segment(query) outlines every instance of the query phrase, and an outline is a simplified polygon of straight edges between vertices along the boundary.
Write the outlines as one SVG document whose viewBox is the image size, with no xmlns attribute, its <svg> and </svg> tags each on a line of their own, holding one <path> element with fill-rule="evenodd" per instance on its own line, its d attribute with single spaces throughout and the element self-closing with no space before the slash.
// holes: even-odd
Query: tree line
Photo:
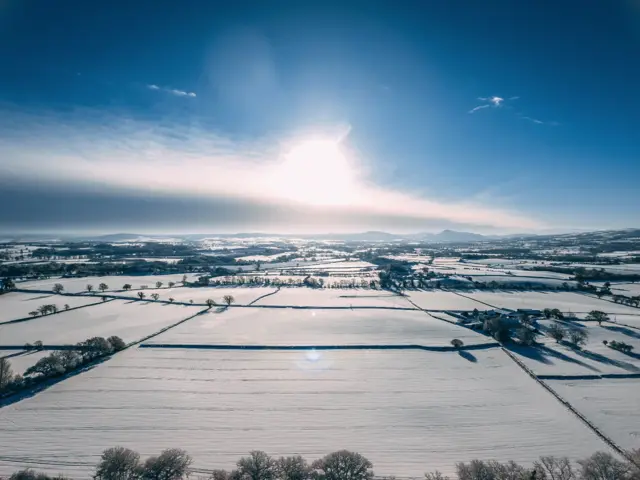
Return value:
<svg viewBox="0 0 640 480">
<path fill-rule="evenodd" d="M 0 358 L 0 396 L 6 396 L 31 387 L 46 380 L 69 373 L 95 360 L 112 354 L 125 348 L 125 343 L 119 336 L 112 336 L 108 338 L 93 337 L 76 344 L 76 348 L 55 351 L 39 360 L 25 371 L 24 375 L 14 374 L 9 358 Z M 25 350 L 43 350 L 43 343 L 39 341 L 32 344 L 25 344 Z"/>
<path fill-rule="evenodd" d="M 122 447 L 115 447 L 104 450 L 92 476 L 93 480 L 181 480 L 191 476 L 216 480 L 373 480 L 375 476 L 372 462 L 361 454 L 345 450 L 336 451 L 310 463 L 300 455 L 274 458 L 262 451 L 253 451 L 238 460 L 233 470 L 216 469 L 205 474 L 203 470 L 191 468 L 194 459 L 185 451 L 180 449 L 168 449 L 143 461 L 138 452 Z M 424 480 L 640 480 L 640 449 L 629 452 L 629 459 L 621 460 L 606 452 L 598 452 L 574 463 L 566 457 L 543 456 L 529 468 L 512 461 L 507 462 L 475 460 L 466 463 L 461 461 L 455 465 L 455 476 L 449 477 L 438 471 L 424 473 Z M 23 469 L 11 475 L 8 480 L 66 480 L 62 475 L 52 476 L 29 469 Z M 391 480 L 396 477 L 386 477 Z"/>
</svg>

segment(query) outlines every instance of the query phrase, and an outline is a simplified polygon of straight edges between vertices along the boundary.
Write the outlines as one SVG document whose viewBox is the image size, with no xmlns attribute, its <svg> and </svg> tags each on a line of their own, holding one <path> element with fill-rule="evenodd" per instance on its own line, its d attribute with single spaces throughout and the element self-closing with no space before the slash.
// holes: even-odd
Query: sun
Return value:
<svg viewBox="0 0 640 480">
<path fill-rule="evenodd" d="M 295 144 L 284 154 L 282 160 L 277 169 L 272 186 L 276 188 L 278 194 L 292 200 L 317 205 L 333 205 L 348 204 L 354 197 L 356 188 L 354 167 L 340 142 L 328 139 L 315 138 L 305 140 Z"/>
</svg>

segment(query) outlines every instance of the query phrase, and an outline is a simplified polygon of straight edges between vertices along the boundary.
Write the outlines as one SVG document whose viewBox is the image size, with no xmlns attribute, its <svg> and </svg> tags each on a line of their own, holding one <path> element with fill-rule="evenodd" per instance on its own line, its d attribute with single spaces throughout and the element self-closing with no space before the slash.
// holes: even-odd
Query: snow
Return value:
<svg viewBox="0 0 640 480">
<path fill-rule="evenodd" d="M 119 336 L 127 343 L 140 339 L 196 313 L 203 308 L 196 307 L 161 304 L 154 304 L 150 302 L 131 302 L 116 300 L 85 308 L 37 318 L 20 323 L 0 325 L 0 345 L 22 345 L 40 340 L 46 345 L 74 344 L 94 336 L 107 337 L 113 335 Z"/>
<path fill-rule="evenodd" d="M 497 308 L 507 308 L 511 309 L 526 308 L 543 310 L 545 308 L 557 308 L 565 313 L 570 312 L 578 314 L 586 314 L 593 310 L 600 310 L 612 315 L 640 315 L 640 309 L 618 304 L 594 297 L 582 294 L 570 292 L 538 292 L 502 291 L 496 292 L 474 291 L 464 293 L 464 295 Z"/>
<path fill-rule="evenodd" d="M 282 287 L 277 293 L 261 299 L 254 304 L 259 305 L 313 306 L 340 306 L 344 307 L 357 306 L 364 306 L 398 308 L 414 308 L 405 297 L 381 290 L 355 289 L 335 289 L 331 288 L 317 289 L 302 287 Z"/>
<path fill-rule="evenodd" d="M 64 305 L 68 304 L 70 308 L 73 308 L 98 302 L 99 298 L 65 296 L 52 294 L 50 295 L 12 292 L 0 295 L 0 322 L 4 322 L 29 317 L 29 312 L 36 311 L 38 307 L 47 304 L 55 304 L 60 310 L 64 310 Z"/>
<path fill-rule="evenodd" d="M 640 296 L 640 283 L 617 283 L 611 285 L 611 290 L 613 294 L 618 294 L 628 296 Z"/>
<path fill-rule="evenodd" d="M 264 295 L 272 293 L 276 291 L 276 287 L 181 287 L 169 289 L 164 288 L 158 289 L 145 289 L 144 292 L 147 298 L 154 293 L 160 294 L 160 300 L 167 300 L 170 298 L 174 298 L 176 302 L 188 302 L 192 299 L 195 304 L 205 304 L 207 299 L 211 299 L 219 304 L 223 304 L 223 297 L 226 295 L 232 295 L 235 300 L 234 304 L 245 305 Z M 135 299 L 139 298 L 136 291 L 119 293 L 118 296 L 125 296 Z"/>
<path fill-rule="evenodd" d="M 556 380 L 547 382 L 558 394 L 568 401 L 581 413 L 623 448 L 628 449 L 638 448 L 640 444 L 640 411 L 638 407 L 638 399 L 640 399 L 640 382 L 637 378 L 626 379 L 570 380 Z"/>
<path fill-rule="evenodd" d="M 110 290 L 120 290 L 124 284 L 131 284 L 134 289 L 139 288 L 142 284 L 151 287 L 155 286 L 156 282 L 161 281 L 166 286 L 170 281 L 178 283 L 182 281 L 183 274 L 173 274 L 171 275 L 125 276 L 79 277 L 81 278 L 55 278 L 23 282 L 17 284 L 18 288 L 24 289 L 47 290 L 52 289 L 55 284 L 59 283 L 63 285 L 66 293 L 77 293 L 86 292 L 86 284 L 93 284 L 95 291 L 100 283 L 106 283 L 110 288 Z M 191 274 L 187 274 L 188 281 L 194 281 L 198 275 Z"/>
<path fill-rule="evenodd" d="M 475 352 L 466 358 L 454 352 L 388 351 L 269 352 L 253 351 L 226 352 L 197 350 L 131 349 L 84 373 L 60 383 L 35 396 L 4 408 L 0 417 L 0 476 L 37 462 L 37 469 L 87 478 L 103 449 L 118 445 L 138 450 L 144 458 L 170 447 L 184 448 L 193 456 L 195 469 L 233 468 L 238 458 L 257 448 L 275 456 L 299 454 L 311 460 L 344 447 L 362 453 L 374 463 L 376 474 L 421 477 L 424 472 L 437 469 L 451 475 L 457 461 L 474 459 L 508 459 L 529 464 L 541 455 L 567 455 L 574 460 L 608 448 L 595 434 L 522 371 L 499 349 Z M 638 397 L 626 394 L 625 401 Z"/>
<path fill-rule="evenodd" d="M 452 292 L 434 290 L 436 291 L 410 291 L 406 292 L 411 300 L 420 307 L 426 310 L 486 310 L 490 307 Z"/>
<path fill-rule="evenodd" d="M 493 343 L 493 339 L 434 318 L 421 311 L 364 310 L 282 309 L 254 308 L 234 308 L 218 313 L 213 312 L 196 317 L 152 339 L 144 344 L 205 345 L 289 345 L 295 346 L 346 345 L 403 345 L 414 344 L 426 346 L 449 346 L 453 338 L 460 338 L 465 345 Z"/>
</svg>

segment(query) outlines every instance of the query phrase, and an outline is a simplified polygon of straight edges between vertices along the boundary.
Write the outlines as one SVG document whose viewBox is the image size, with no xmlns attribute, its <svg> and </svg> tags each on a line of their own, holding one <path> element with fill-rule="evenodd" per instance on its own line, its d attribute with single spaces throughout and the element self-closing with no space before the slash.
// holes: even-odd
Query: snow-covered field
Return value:
<svg viewBox="0 0 640 480">
<path fill-rule="evenodd" d="M 628 449 L 638 448 L 640 444 L 640 411 L 638 403 L 640 398 L 640 381 L 636 378 L 630 379 L 567 380 L 546 381 L 553 389 L 593 423 L 623 448 Z"/>
<path fill-rule="evenodd" d="M 100 301 L 100 298 L 61 296 L 52 294 L 50 295 L 12 292 L 0 295 L 0 322 L 30 317 L 29 313 L 33 311 L 37 311 L 37 308 L 46 304 L 56 304 L 59 310 L 63 310 L 66 303 L 71 308 L 92 304 Z"/>
<path fill-rule="evenodd" d="M 498 292 L 472 291 L 463 294 L 467 296 L 498 308 L 507 308 L 511 309 L 526 308 L 534 309 L 557 308 L 565 313 L 572 312 L 581 316 L 593 310 L 600 310 L 612 315 L 640 315 L 640 309 L 618 304 L 594 297 L 572 292 L 558 292 L 502 291 Z"/>
<path fill-rule="evenodd" d="M 473 300 L 464 297 L 455 293 L 451 292 L 435 290 L 436 291 L 408 291 L 406 292 L 410 299 L 421 308 L 428 310 L 487 310 L 489 307 Z"/>
<path fill-rule="evenodd" d="M 101 283 L 107 284 L 110 290 L 120 290 L 126 284 L 131 284 L 134 289 L 140 288 L 143 284 L 151 288 L 159 281 L 163 283 L 165 287 L 170 282 L 181 282 L 184 274 L 174 274 L 172 275 L 129 276 L 112 276 L 92 277 L 70 278 L 54 278 L 43 280 L 37 280 L 17 283 L 18 288 L 24 289 L 47 290 L 52 289 L 55 284 L 59 283 L 63 285 L 66 293 L 78 293 L 86 291 L 87 284 L 91 284 L 96 291 Z M 194 281 L 198 275 L 191 274 L 187 274 L 187 281 Z"/>
<path fill-rule="evenodd" d="M 192 299 L 195 304 L 204 304 L 207 299 L 212 299 L 218 304 L 223 305 L 223 296 L 228 295 L 234 296 L 235 304 L 245 305 L 264 295 L 272 293 L 276 291 L 276 287 L 178 287 L 180 288 L 164 289 L 166 288 L 157 289 L 151 288 L 143 291 L 148 299 L 154 293 L 160 294 L 159 300 L 167 300 L 171 298 L 178 302 L 188 302 Z M 118 294 L 118 296 L 125 296 L 138 299 L 138 291 L 134 292 L 123 292 Z"/>
<path fill-rule="evenodd" d="M 357 289 L 315 289 L 303 287 L 282 287 L 278 293 L 263 298 L 256 302 L 256 305 L 314 306 L 324 307 L 329 306 L 341 307 L 362 306 L 414 308 L 405 297 L 386 291 L 379 290 Z"/>
<path fill-rule="evenodd" d="M 617 283 L 611 285 L 611 290 L 613 294 L 618 294 L 628 296 L 636 296 L 640 295 L 640 283 Z"/>
<path fill-rule="evenodd" d="M 7 359 L 9 361 L 14 374 L 19 375 L 24 375 L 24 372 L 30 367 L 36 364 L 38 360 L 52 353 L 51 351 L 25 351 L 19 355 L 13 356 Z M 0 349 L 0 356 L 2 352 Z"/>
<path fill-rule="evenodd" d="M 89 476 L 103 449 L 117 445 L 136 449 L 145 457 L 170 447 L 184 448 L 193 456 L 196 469 L 232 468 L 238 458 L 253 449 L 263 449 L 272 455 L 300 454 L 311 460 L 345 447 L 361 453 L 373 461 L 376 474 L 421 477 L 425 471 L 438 470 L 453 474 L 455 462 L 465 459 L 510 459 L 527 464 L 543 455 L 563 454 L 576 459 L 608 447 L 589 429 L 523 372 L 499 349 L 473 352 L 469 357 L 454 352 L 388 351 L 259 352 L 253 351 L 225 352 L 197 350 L 131 349 L 81 375 L 66 380 L 39 394 L 3 409 L 0 418 L 0 474 L 10 474 L 19 467 L 31 466 L 76 477 Z M 638 396 L 626 390 L 617 396 L 628 405 Z M 628 410 L 631 419 L 636 410 Z"/>
<path fill-rule="evenodd" d="M 94 336 L 107 337 L 113 335 L 119 336 L 127 343 L 137 340 L 196 313 L 203 308 L 195 307 L 116 300 L 94 306 L 33 319 L 20 323 L 0 325 L 0 345 L 22 345 L 40 340 L 46 345 L 74 344 Z"/>
<path fill-rule="evenodd" d="M 281 309 L 249 308 L 233 308 L 223 312 L 201 315 L 154 338 L 144 344 L 256 345 L 292 345 L 296 346 L 345 345 L 403 345 L 414 344 L 428 346 L 449 346 L 452 338 L 460 338 L 466 345 L 493 343 L 493 339 L 433 318 L 421 311 L 365 310 Z"/>
</svg>

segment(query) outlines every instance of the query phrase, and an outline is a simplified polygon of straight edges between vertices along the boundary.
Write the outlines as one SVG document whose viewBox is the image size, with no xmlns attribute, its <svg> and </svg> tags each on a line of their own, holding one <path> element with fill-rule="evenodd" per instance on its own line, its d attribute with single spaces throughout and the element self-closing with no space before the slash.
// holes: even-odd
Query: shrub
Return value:
<svg viewBox="0 0 640 480">
<path fill-rule="evenodd" d="M 55 283 L 53 287 L 53 292 L 57 294 L 60 294 L 63 290 L 64 292 L 64 287 L 62 284 L 58 283 Z"/>
<path fill-rule="evenodd" d="M 125 348 L 126 346 L 125 342 L 118 336 L 112 336 L 107 339 L 108 343 L 112 346 L 113 351 L 119 351 Z"/>
<path fill-rule="evenodd" d="M 457 349 L 461 348 L 464 344 L 461 340 L 456 338 L 456 339 L 451 340 L 451 342 L 450 342 L 453 347 Z"/>
<path fill-rule="evenodd" d="M 624 342 L 620 341 L 620 342 L 613 340 L 609 342 L 608 341 L 608 346 L 613 349 L 624 352 L 625 353 L 629 353 L 633 350 L 633 346 Z"/>
</svg>

